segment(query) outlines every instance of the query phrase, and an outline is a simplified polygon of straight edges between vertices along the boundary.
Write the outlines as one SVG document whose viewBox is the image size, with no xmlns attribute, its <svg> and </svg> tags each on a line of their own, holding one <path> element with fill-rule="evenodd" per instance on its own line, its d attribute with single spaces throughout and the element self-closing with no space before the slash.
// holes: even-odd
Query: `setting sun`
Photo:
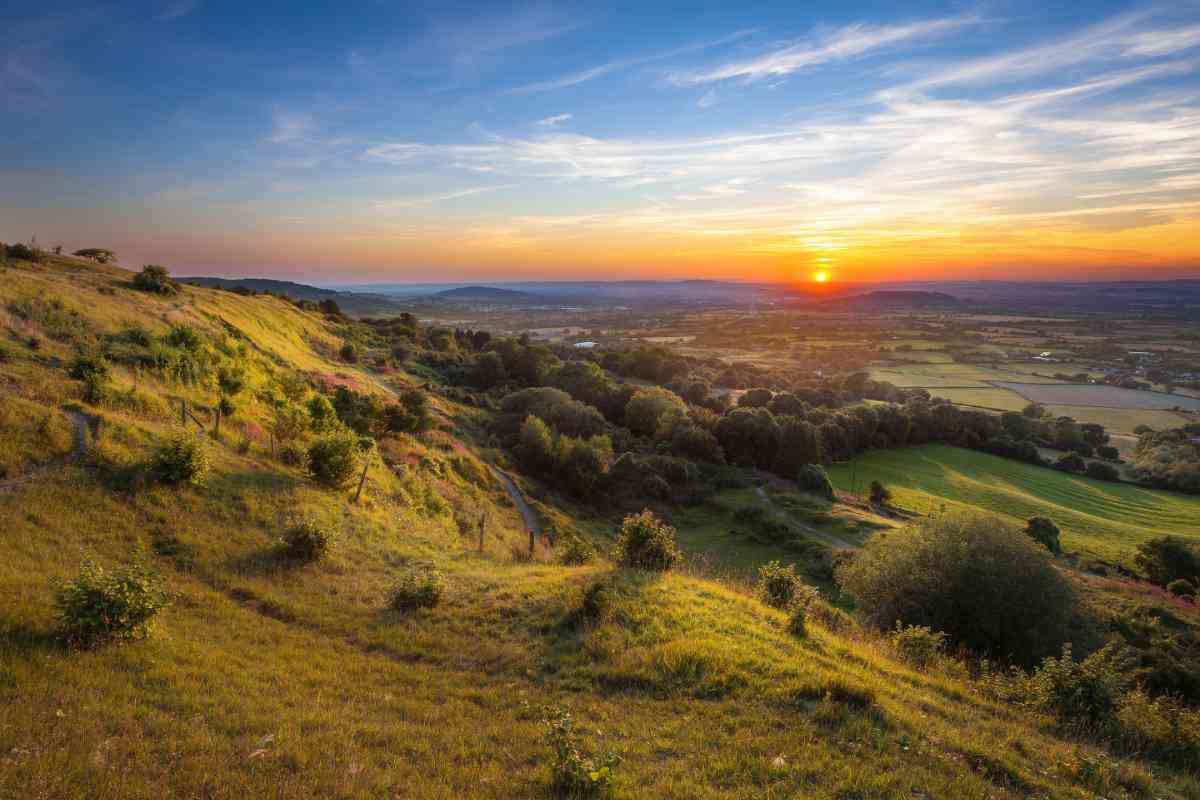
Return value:
<svg viewBox="0 0 1200 800">
<path fill-rule="evenodd" d="M 827 282 L 830 277 L 828 271 L 817 271 L 813 276 L 814 281 L 821 283 Z"/>
</svg>

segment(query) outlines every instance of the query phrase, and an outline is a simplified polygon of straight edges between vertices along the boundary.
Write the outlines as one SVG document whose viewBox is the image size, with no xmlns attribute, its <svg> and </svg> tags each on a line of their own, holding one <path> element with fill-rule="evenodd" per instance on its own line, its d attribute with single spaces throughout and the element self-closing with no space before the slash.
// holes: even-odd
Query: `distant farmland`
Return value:
<svg viewBox="0 0 1200 800">
<path fill-rule="evenodd" d="M 1090 406 L 1127 409 L 1168 410 L 1177 407 L 1192 411 L 1200 411 L 1200 399 L 1183 395 L 1137 390 L 1105 385 L 1089 384 L 1020 383 L 995 381 L 994 385 L 1015 391 L 1030 401 L 1045 405 L 1061 405 Z"/>
<path fill-rule="evenodd" d="M 977 508 L 1022 522 L 1035 514 L 1048 516 L 1062 526 L 1065 546 L 1116 560 L 1129 560 L 1137 543 L 1167 533 L 1200 539 L 1200 497 L 1141 488 L 1133 485 L 1099 481 L 970 450 L 941 445 L 928 446 L 870 451 L 849 463 L 832 466 L 828 471 L 837 489 L 863 494 L 871 480 L 879 480 L 893 491 L 895 505 L 924 514 L 936 514 L 954 508 Z"/>
</svg>

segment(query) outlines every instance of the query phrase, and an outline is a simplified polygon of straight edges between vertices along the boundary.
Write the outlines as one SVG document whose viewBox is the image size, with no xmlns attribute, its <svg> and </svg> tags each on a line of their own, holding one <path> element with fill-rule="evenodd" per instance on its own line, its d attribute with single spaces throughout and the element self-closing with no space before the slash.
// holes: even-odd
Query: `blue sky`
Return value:
<svg viewBox="0 0 1200 800">
<path fill-rule="evenodd" d="M 204 0 L 116 4 L 18 3 L 1 12 L 7 50 L 0 55 L 0 238 L 116 248 L 126 263 L 163 262 L 180 273 L 263 274 L 343 281 L 494 277 L 711 277 L 799 279 L 821 269 L 846 278 L 1196 275 L 1200 244 L 1200 3 L 677 3 L 597 4 L 229 3 Z"/>
</svg>

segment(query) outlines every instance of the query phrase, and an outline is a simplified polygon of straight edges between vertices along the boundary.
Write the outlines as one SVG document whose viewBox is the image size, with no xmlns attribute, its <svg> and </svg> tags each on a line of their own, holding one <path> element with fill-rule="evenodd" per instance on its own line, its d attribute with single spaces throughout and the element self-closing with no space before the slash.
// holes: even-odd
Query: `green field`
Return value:
<svg viewBox="0 0 1200 800">
<path fill-rule="evenodd" d="M 975 507 L 1021 520 L 1037 514 L 1049 516 L 1061 526 L 1067 548 L 1087 551 L 1110 559 L 1127 560 L 1138 542 L 1165 534 L 1189 536 L 1200 540 L 1200 498 L 1068 475 L 1053 470 L 969 450 L 939 444 L 911 448 L 872 451 L 847 464 L 834 465 L 829 471 L 836 488 L 862 493 L 872 480 L 879 480 L 892 490 L 896 506 L 928 514 L 938 514 L 942 508 Z"/>
</svg>

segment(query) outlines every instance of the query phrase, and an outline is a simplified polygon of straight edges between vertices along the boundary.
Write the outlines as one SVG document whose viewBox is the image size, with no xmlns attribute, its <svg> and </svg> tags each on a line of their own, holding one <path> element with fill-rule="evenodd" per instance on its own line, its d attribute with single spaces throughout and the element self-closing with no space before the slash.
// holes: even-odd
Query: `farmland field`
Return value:
<svg viewBox="0 0 1200 800">
<path fill-rule="evenodd" d="M 945 398 L 953 403 L 968 406 L 1007 411 L 1019 411 L 1028 405 L 1028 401 L 1016 393 L 1006 389 L 992 388 L 944 388 L 931 391 L 937 396 Z"/>
<path fill-rule="evenodd" d="M 1016 392 L 1031 401 L 1043 404 L 1109 407 L 1113 408 L 1166 410 L 1177 407 L 1200 411 L 1200 399 L 1180 395 L 1121 388 L 1116 386 L 1092 384 L 1062 384 L 997 382 L 998 385 Z"/>
<path fill-rule="evenodd" d="M 1178 427 L 1192 420 L 1182 414 L 1163 410 L 1110 408 L 1091 406 L 1059 405 L 1047 405 L 1047 410 L 1054 416 L 1068 416 L 1082 423 L 1094 423 L 1102 425 L 1110 434 L 1132 434 L 1135 428 L 1142 424 L 1157 430 L 1164 430 Z"/>
<path fill-rule="evenodd" d="M 1170 534 L 1200 539 L 1200 498 L 1128 485 L 1098 481 L 969 450 L 941 445 L 926 446 L 868 452 L 851 462 L 832 466 L 828 473 L 838 489 L 862 493 L 871 480 L 879 480 L 892 490 L 896 506 L 926 514 L 937 514 L 944 508 L 978 508 L 1022 522 L 1033 515 L 1048 515 L 1062 528 L 1064 546 L 1112 559 L 1129 561 L 1136 544 L 1149 538 Z"/>
</svg>

